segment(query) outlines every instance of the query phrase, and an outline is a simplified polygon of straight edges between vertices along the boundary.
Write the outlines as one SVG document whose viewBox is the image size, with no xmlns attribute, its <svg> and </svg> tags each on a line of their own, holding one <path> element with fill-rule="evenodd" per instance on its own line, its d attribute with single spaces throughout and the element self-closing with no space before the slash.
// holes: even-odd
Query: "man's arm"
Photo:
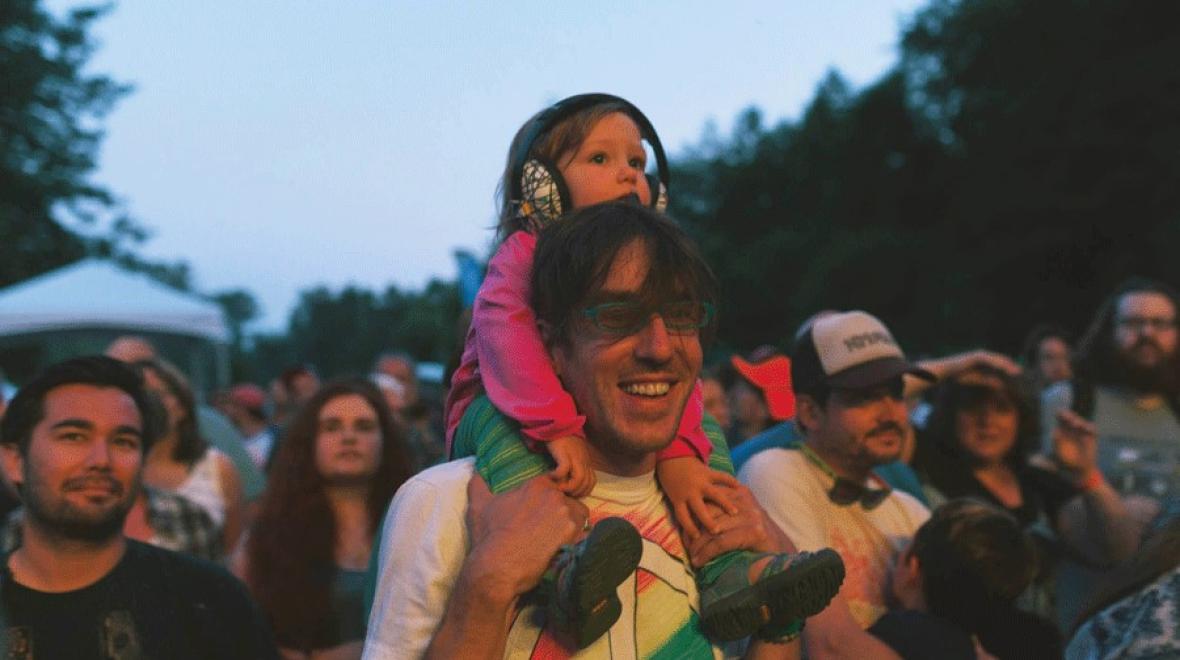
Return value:
<svg viewBox="0 0 1180 660">
<path fill-rule="evenodd" d="M 507 635 L 518 598 L 537 585 L 561 545 L 575 542 L 590 514 L 583 504 L 562 494 L 547 476 L 536 477 L 515 490 L 493 497 L 481 478 L 473 476 L 468 487 L 469 504 L 467 518 L 473 547 L 464 562 L 438 629 L 425 654 L 426 659 L 466 658 L 502 658 Z"/>
<path fill-rule="evenodd" d="M 395 495 L 385 519 L 379 544 L 377 580 L 363 657 L 376 659 L 421 657 L 442 619 L 449 595 L 458 579 L 468 547 L 468 532 L 463 518 L 466 507 L 466 486 L 473 472 L 473 462 L 469 460 L 448 463 L 421 473 L 404 484 Z"/>
<path fill-rule="evenodd" d="M 1057 529 L 1067 543 L 1100 563 L 1113 564 L 1129 558 L 1137 549 L 1143 525 L 1142 521 L 1130 513 L 1124 501 L 1105 479 L 1098 467 L 1096 428 L 1093 424 L 1070 410 L 1062 410 L 1057 413 L 1052 436 L 1056 461 L 1078 485 L 1082 495 L 1062 508 L 1057 517 Z"/>
</svg>

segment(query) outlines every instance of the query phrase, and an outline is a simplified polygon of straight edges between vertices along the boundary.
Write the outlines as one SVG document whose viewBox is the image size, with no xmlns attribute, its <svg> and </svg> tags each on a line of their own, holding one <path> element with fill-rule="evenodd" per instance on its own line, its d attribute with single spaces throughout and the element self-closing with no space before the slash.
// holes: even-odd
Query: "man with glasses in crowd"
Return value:
<svg viewBox="0 0 1180 660">
<path fill-rule="evenodd" d="M 1180 339 L 1176 325 L 1180 297 L 1171 287 L 1160 282 L 1137 278 L 1121 283 L 1099 308 L 1076 350 L 1073 379 L 1049 387 L 1042 393 L 1042 428 L 1046 455 L 1052 452 L 1052 431 L 1060 412 L 1069 409 L 1090 420 L 1097 435 L 1097 471 L 1082 478 L 1082 489 L 1107 481 L 1121 494 L 1128 511 L 1137 524 L 1146 526 L 1163 504 L 1180 502 Z M 1068 628 L 1101 579 L 1104 569 L 1067 558 L 1058 564 L 1056 590 L 1058 623 Z"/>
<path fill-rule="evenodd" d="M 1180 303 L 1176 292 L 1162 283 L 1139 279 L 1125 282 L 1103 303 L 1077 348 L 1074 379 L 1049 388 L 1043 395 L 1042 417 L 1046 448 L 1050 448 L 1050 436 L 1057 412 L 1068 407 L 1094 422 L 1099 440 L 1099 468 L 1113 486 L 1125 495 L 1134 494 L 1159 499 L 1180 496 L 1180 352 L 1178 348 L 1177 313 Z"/>
<path fill-rule="evenodd" d="M 620 202 L 582 209 L 541 233 L 532 276 L 533 309 L 556 372 L 586 421 L 587 444 L 599 479 L 592 494 L 580 500 L 567 497 L 543 474 L 493 498 L 474 471 L 472 458 L 462 459 L 428 469 L 404 484 L 391 505 L 380 550 L 380 576 L 363 657 L 499 658 L 504 657 L 564 657 L 574 649 L 554 633 L 543 608 L 531 595 L 562 545 L 572 544 L 602 516 L 626 517 L 643 536 L 639 562 L 614 592 L 623 611 L 609 631 L 584 650 L 591 657 L 712 657 L 718 652 L 696 624 L 697 589 L 685 550 L 697 566 L 723 552 L 740 548 L 779 553 L 794 550 L 744 488 L 732 489 L 738 512 L 719 515 L 714 533 L 683 540 L 654 477 L 656 453 L 672 441 L 702 363 L 701 334 L 710 321 L 714 286 L 711 274 L 681 230 L 651 210 Z M 748 650 L 757 657 L 791 657 L 796 645 L 753 642 Z"/>
</svg>

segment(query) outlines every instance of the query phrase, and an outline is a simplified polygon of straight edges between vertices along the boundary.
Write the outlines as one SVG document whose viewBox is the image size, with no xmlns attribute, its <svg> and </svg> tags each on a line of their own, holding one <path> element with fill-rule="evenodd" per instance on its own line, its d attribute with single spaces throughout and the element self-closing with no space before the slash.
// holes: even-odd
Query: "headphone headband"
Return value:
<svg viewBox="0 0 1180 660">
<path fill-rule="evenodd" d="M 620 97 L 603 93 L 589 93 L 571 96 L 561 100 L 544 110 L 531 122 L 532 124 L 512 158 L 511 181 L 511 199 L 520 200 L 523 195 L 521 182 L 524 174 L 525 165 L 530 159 L 529 155 L 535 142 L 563 120 L 587 108 L 607 103 L 613 103 L 623 106 L 623 111 L 637 124 L 642 138 L 650 144 L 656 161 L 658 179 L 665 189 L 669 188 L 670 174 L 665 153 L 657 133 L 649 120 L 635 105 Z M 652 190 L 653 200 L 659 191 Z"/>
</svg>

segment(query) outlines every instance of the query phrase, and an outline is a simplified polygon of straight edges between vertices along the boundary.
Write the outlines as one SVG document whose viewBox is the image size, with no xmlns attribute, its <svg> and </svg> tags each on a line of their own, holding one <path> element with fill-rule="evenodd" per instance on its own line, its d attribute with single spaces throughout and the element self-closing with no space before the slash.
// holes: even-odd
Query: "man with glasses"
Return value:
<svg viewBox="0 0 1180 660">
<path fill-rule="evenodd" d="M 701 631 L 696 580 L 687 557 L 698 567 L 721 553 L 741 548 L 780 556 L 793 548 L 744 488 L 731 488 L 735 511 L 718 515 L 713 532 L 683 539 L 654 475 L 657 453 L 673 440 L 702 364 L 701 334 L 709 331 L 715 287 L 711 274 L 684 233 L 664 217 L 634 204 L 618 202 L 581 209 L 545 230 L 539 239 L 532 275 L 532 305 L 553 368 L 585 419 L 586 444 L 598 479 L 592 493 L 580 500 L 564 496 L 544 473 L 493 497 L 475 472 L 473 459 L 460 459 L 423 471 L 405 484 L 392 502 L 381 544 L 379 578 L 364 657 L 498 658 L 503 657 L 715 657 L 721 651 Z M 554 634 L 552 603 L 541 602 L 535 591 L 559 550 L 566 554 L 587 531 L 621 519 L 641 536 L 639 551 L 620 581 L 610 585 L 615 624 L 579 652 L 578 641 Z M 749 650 L 758 657 L 790 657 L 797 645 L 753 642 Z M 608 563 L 620 557 L 603 556 L 592 560 Z"/>
<path fill-rule="evenodd" d="M 1048 388 L 1043 395 L 1042 417 L 1046 449 L 1050 449 L 1051 432 L 1057 412 L 1067 407 L 1094 421 L 1099 439 L 1098 467 L 1109 482 L 1124 495 L 1141 495 L 1156 500 L 1180 496 L 1180 357 L 1177 327 L 1178 298 L 1176 292 L 1162 283 L 1139 279 L 1125 282 L 1104 302 L 1078 346 L 1073 380 Z"/>
<path fill-rule="evenodd" d="M 835 613 L 852 616 L 863 630 L 885 613 L 889 570 L 897 553 L 904 548 L 930 511 L 911 495 L 891 489 L 872 469 L 898 460 L 911 430 L 903 394 L 906 374 L 932 381 L 934 375 L 908 362 L 887 328 L 876 318 L 862 311 L 822 315 L 797 338 L 792 358 L 792 377 L 796 398 L 796 419 L 803 441 L 786 448 L 769 448 L 750 457 L 739 472 L 739 479 L 748 486 L 776 524 L 781 527 L 801 551 L 833 547 L 843 558 L 848 573 L 839 595 L 825 612 L 813 618 L 803 634 L 812 657 L 821 657 L 827 649 L 823 619 Z"/>
</svg>

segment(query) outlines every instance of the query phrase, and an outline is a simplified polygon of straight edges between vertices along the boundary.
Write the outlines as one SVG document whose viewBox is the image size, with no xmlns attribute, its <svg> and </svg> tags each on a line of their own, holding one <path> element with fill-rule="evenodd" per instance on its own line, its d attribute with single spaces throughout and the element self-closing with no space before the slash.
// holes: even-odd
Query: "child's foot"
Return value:
<svg viewBox="0 0 1180 660">
<path fill-rule="evenodd" d="M 555 592 L 549 603 L 549 620 L 572 637 L 579 649 L 587 647 L 606 632 L 617 620 L 621 613 L 621 604 L 616 593 L 617 587 L 636 570 L 642 553 L 642 540 L 636 529 L 623 518 L 611 517 L 599 521 L 584 540 L 562 549 L 555 562 Z"/>
<path fill-rule="evenodd" d="M 772 555 L 748 553 L 744 560 L 734 562 L 708 587 L 701 592 L 701 625 L 706 634 L 719 641 L 735 640 L 766 630 L 777 630 L 822 611 L 838 591 L 844 577 L 844 565 L 839 555 L 832 549 L 826 548 L 817 552 L 784 553 Z M 764 563 L 755 582 L 750 581 L 751 564 Z"/>
</svg>

